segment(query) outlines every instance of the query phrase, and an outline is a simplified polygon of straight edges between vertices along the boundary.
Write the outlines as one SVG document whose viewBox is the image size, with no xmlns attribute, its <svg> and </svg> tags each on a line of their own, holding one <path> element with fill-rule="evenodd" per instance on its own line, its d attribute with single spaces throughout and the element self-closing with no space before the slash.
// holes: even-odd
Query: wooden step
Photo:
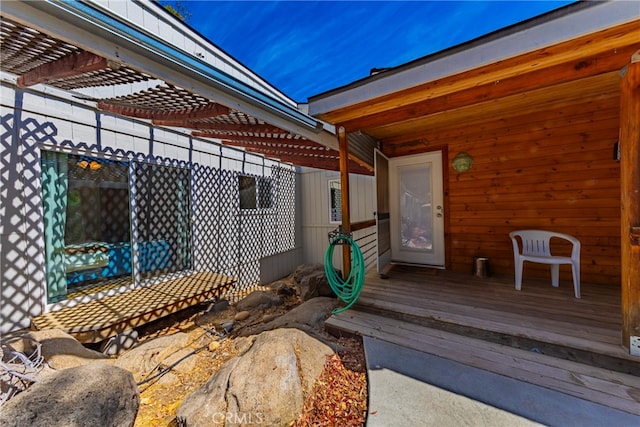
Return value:
<svg viewBox="0 0 640 427">
<path fill-rule="evenodd" d="M 640 415 L 640 378 L 636 376 L 507 346 L 419 325 L 370 313 L 353 310 L 331 316 L 326 323 L 328 327 L 355 334 L 373 337 L 416 350 L 441 357 L 518 380 L 533 384 L 636 415 Z"/>
<path fill-rule="evenodd" d="M 46 329 L 60 329 L 70 334 L 83 343 L 96 343 L 129 329 L 135 328 L 202 302 L 219 297 L 228 293 L 233 289 L 236 279 L 222 274 L 207 272 L 200 272 L 184 277 L 139 288 L 119 294 L 68 307 L 32 318 L 32 327 L 39 330 Z"/>
<path fill-rule="evenodd" d="M 365 296 L 359 299 L 355 309 L 368 312 L 380 314 L 386 317 L 402 320 L 433 328 L 443 330 L 515 347 L 529 349 L 537 347 L 544 353 L 569 360 L 593 365 L 634 375 L 640 376 L 640 359 L 629 354 L 610 333 L 603 332 L 596 326 L 574 326 L 574 330 L 566 330 L 564 323 L 546 321 L 544 318 L 534 318 L 529 315 L 507 314 L 496 310 L 439 301 L 433 302 L 425 301 L 412 305 Z"/>
</svg>

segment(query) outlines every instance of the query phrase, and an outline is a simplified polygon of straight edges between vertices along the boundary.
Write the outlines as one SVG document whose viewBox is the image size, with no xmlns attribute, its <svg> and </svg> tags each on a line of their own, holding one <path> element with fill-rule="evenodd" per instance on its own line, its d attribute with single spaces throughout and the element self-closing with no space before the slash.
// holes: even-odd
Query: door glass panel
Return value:
<svg viewBox="0 0 640 427">
<path fill-rule="evenodd" d="M 400 204 L 401 248 L 419 251 L 433 251 L 432 199 L 431 164 L 419 164 L 399 167 Z"/>
</svg>

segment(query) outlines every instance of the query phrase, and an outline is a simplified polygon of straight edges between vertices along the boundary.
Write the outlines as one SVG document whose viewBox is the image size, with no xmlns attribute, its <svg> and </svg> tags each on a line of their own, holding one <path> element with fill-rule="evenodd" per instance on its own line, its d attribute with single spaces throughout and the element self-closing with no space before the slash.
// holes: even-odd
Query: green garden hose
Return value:
<svg viewBox="0 0 640 427">
<path fill-rule="evenodd" d="M 339 313 L 348 309 L 355 303 L 360 296 L 365 279 L 365 262 L 361 251 L 359 247 L 351 237 L 343 234 L 338 234 L 330 239 L 330 243 L 325 254 L 324 263 L 324 269 L 329 285 L 338 298 L 346 304 L 346 306 L 333 310 L 334 314 Z M 349 244 L 351 248 L 351 270 L 348 277 L 344 281 L 333 266 L 333 255 L 335 246 L 342 244 Z"/>
</svg>

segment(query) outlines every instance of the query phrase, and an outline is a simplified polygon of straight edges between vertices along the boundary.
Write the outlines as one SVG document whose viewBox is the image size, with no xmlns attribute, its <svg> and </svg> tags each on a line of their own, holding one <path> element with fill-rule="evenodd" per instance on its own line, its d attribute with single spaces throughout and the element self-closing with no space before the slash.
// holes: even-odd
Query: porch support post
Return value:
<svg viewBox="0 0 640 427">
<path fill-rule="evenodd" d="M 351 233 L 350 210 L 349 172 L 349 163 L 348 142 L 345 128 L 341 126 L 338 130 L 339 148 L 339 153 L 340 157 L 339 161 L 340 169 L 341 195 L 342 229 L 345 233 Z M 351 254 L 349 245 L 343 245 L 343 279 L 347 278 L 351 269 Z"/>
<path fill-rule="evenodd" d="M 621 198 L 621 240 L 622 316 L 623 320 L 622 343 L 629 350 L 631 346 L 630 338 L 640 339 L 640 50 L 632 56 L 630 64 L 622 70 L 621 93 L 620 126 L 620 140 Z"/>
</svg>

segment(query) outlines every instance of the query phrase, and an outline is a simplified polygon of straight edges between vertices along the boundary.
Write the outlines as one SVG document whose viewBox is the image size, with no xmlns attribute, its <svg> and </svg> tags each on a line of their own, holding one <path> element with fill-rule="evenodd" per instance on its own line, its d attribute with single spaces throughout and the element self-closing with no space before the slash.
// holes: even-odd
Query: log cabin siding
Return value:
<svg viewBox="0 0 640 427">
<path fill-rule="evenodd" d="M 603 96 L 598 94 L 570 104 L 558 102 L 555 108 L 523 111 L 519 114 L 499 115 L 495 120 L 453 127 L 446 127 L 425 133 L 423 139 L 439 147 L 447 147 L 448 158 L 445 162 L 448 196 L 448 268 L 458 271 L 471 271 L 474 256 L 488 256 L 494 274 L 513 275 L 513 254 L 508 232 L 516 229 L 539 228 L 572 234 L 581 240 L 582 280 L 594 283 L 616 285 L 620 284 L 620 164 L 613 159 L 613 148 L 619 133 L 619 96 Z M 457 173 L 451 166 L 452 159 L 461 151 L 467 151 L 474 159 L 472 169 L 466 173 Z M 549 277 L 549 267 L 527 263 L 524 276 Z M 571 281 L 571 270 L 567 267 L 561 267 L 561 280 Z M 397 146 L 387 149 L 397 155 L 413 154 Z"/>
</svg>

